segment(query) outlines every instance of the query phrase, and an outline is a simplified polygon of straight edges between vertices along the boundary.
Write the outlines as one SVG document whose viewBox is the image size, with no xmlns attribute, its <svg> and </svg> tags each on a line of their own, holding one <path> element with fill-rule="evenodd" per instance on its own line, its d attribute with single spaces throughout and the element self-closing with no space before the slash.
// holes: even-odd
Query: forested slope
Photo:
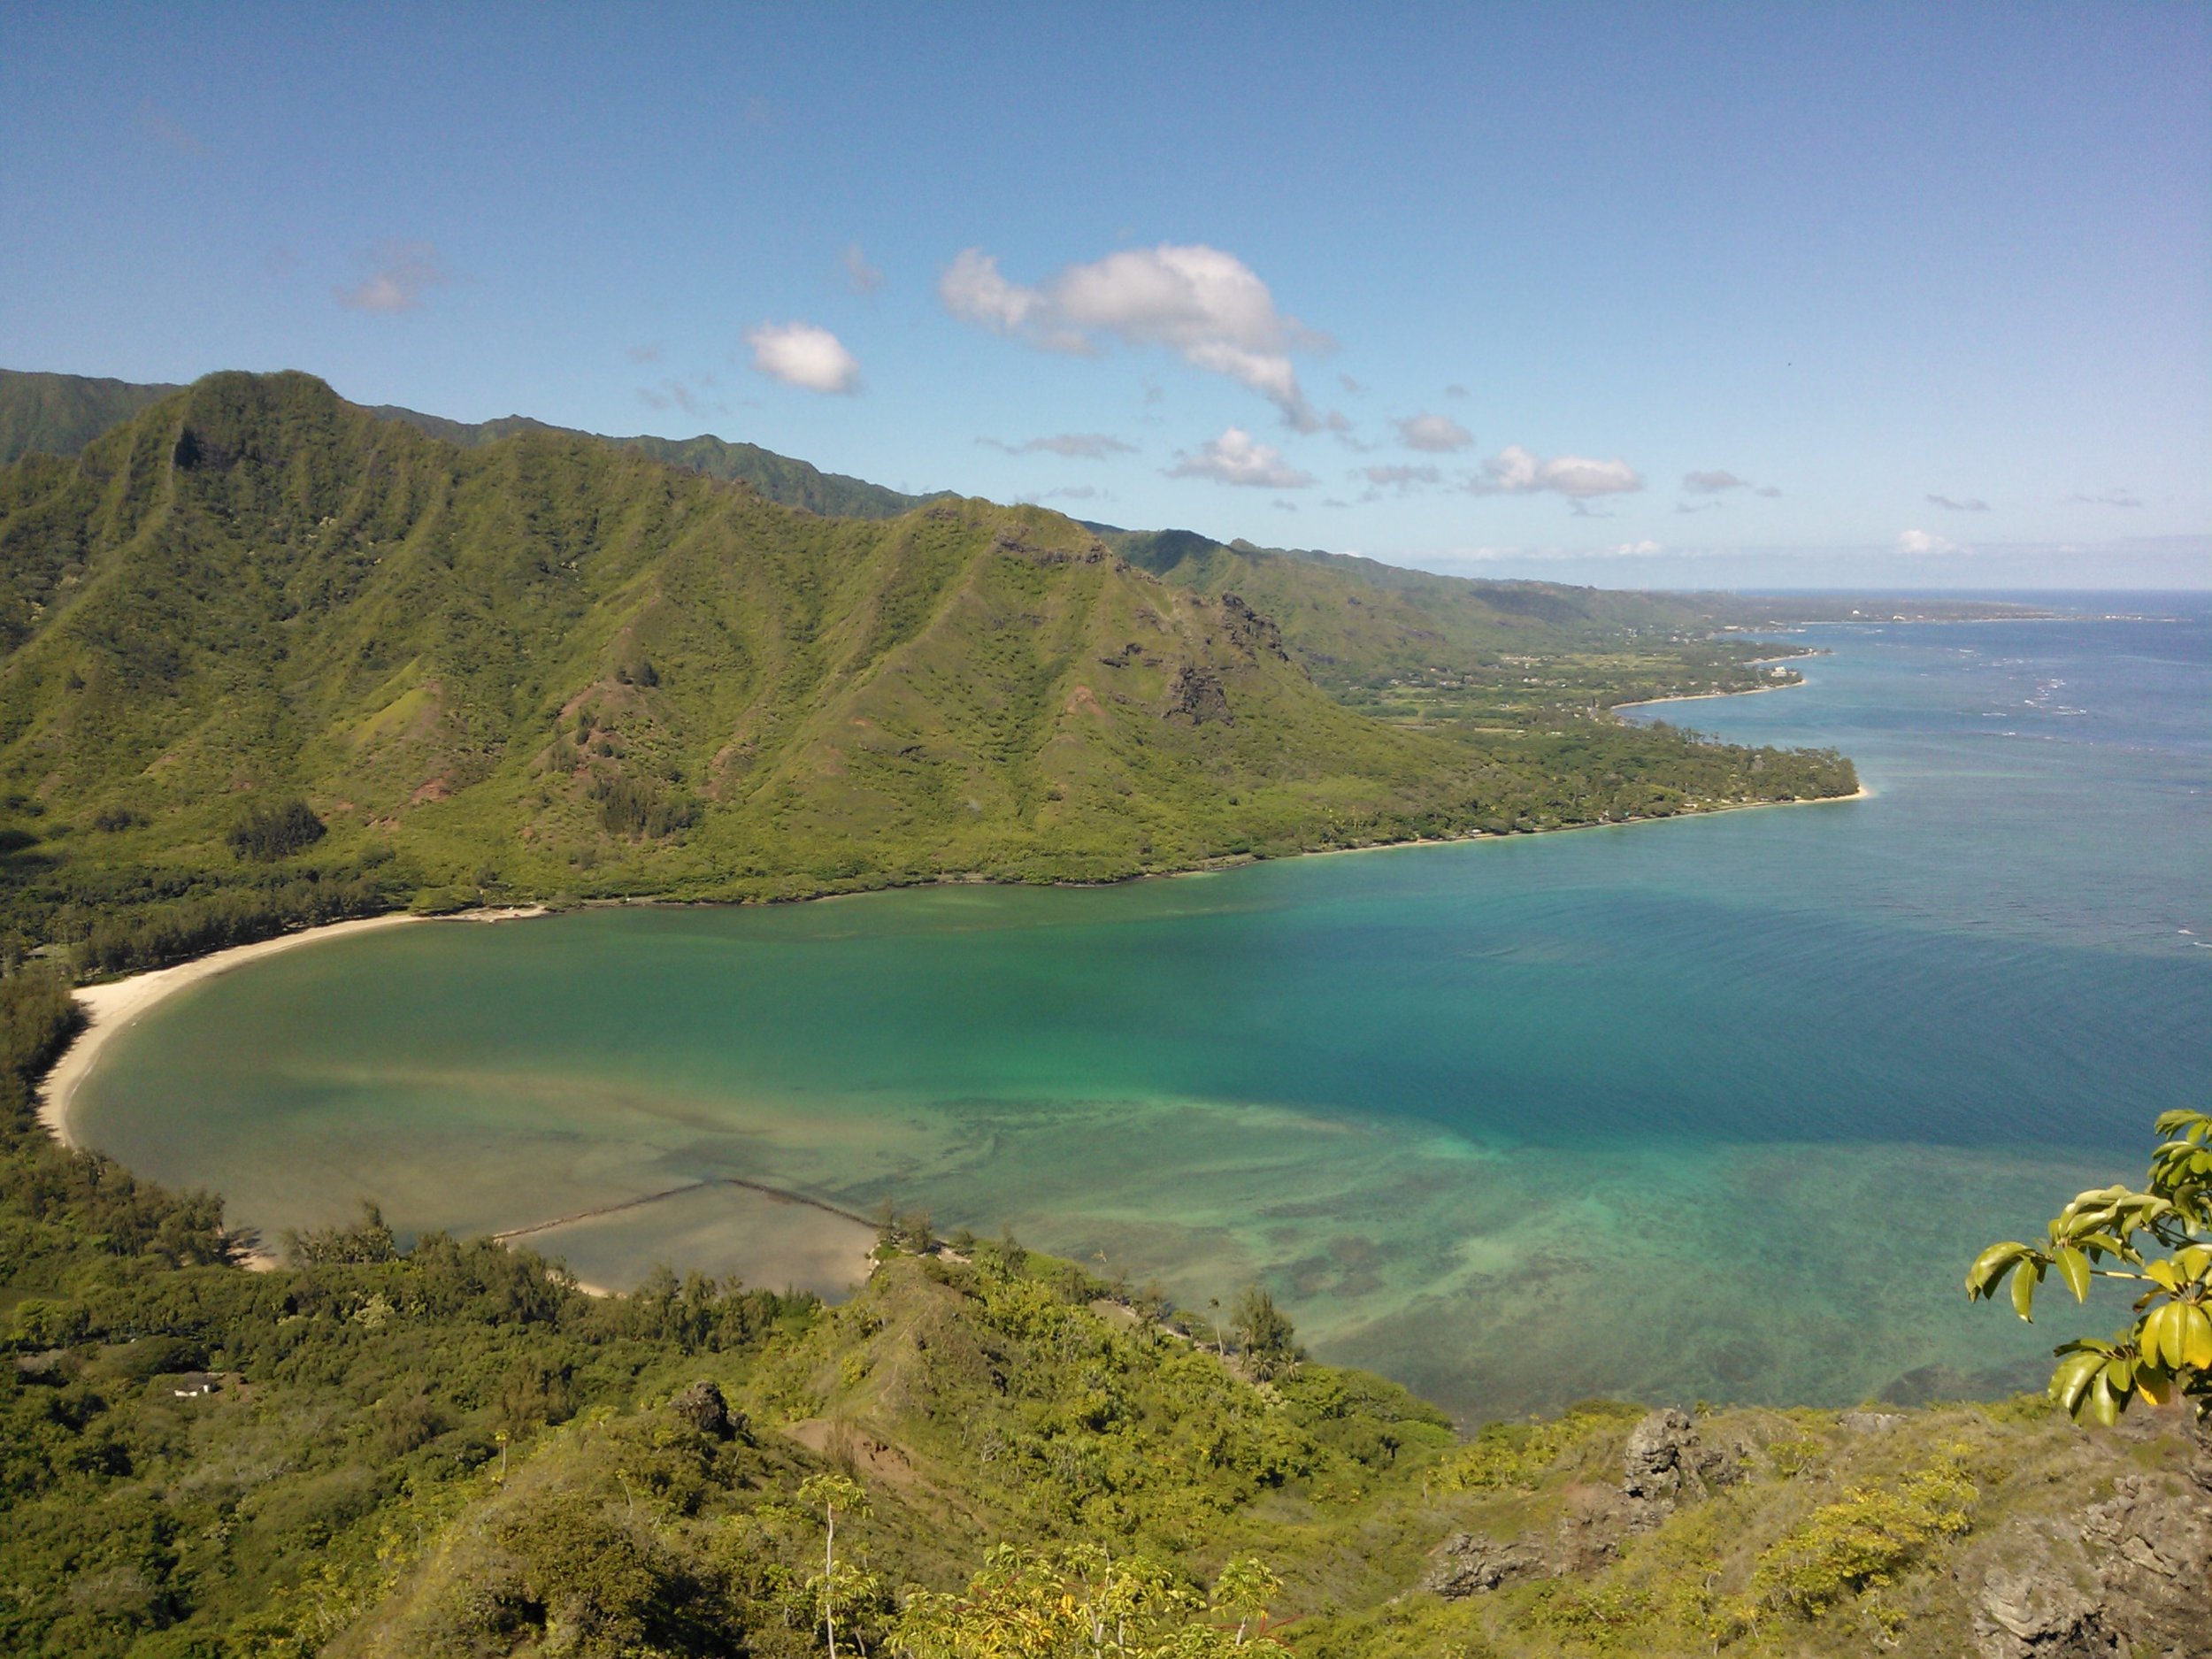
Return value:
<svg viewBox="0 0 2212 1659">
<path fill-rule="evenodd" d="M 95 438 L 180 388 L 173 385 L 130 383 L 111 379 L 0 369 L 0 466 L 33 453 L 73 457 Z"/>
<path fill-rule="evenodd" d="M 2040 614 L 2016 604 L 1924 598 L 1875 602 L 1844 595 L 1638 593 L 1523 580 L 1487 580 L 1447 576 L 1320 550 L 1264 549 L 1242 541 L 1223 543 L 1187 530 L 1133 531 L 1091 525 L 1117 554 L 1179 585 L 1241 595 L 1279 625 L 1290 654 L 1333 696 L 1379 718 L 1398 720 L 1473 719 L 1509 724 L 1560 720 L 1632 701 L 1791 682 L 1794 673 L 1757 664 L 1766 648 L 1722 632 L 1790 626 L 1794 622 Z M 888 519 L 951 495 L 909 495 L 748 443 L 714 437 L 597 437 L 518 414 L 471 424 L 389 404 L 368 411 L 466 448 L 526 433 L 593 439 L 708 477 L 747 483 L 770 500 L 824 516 Z M 0 464 L 35 448 L 64 456 L 176 388 L 0 372 Z"/>
<path fill-rule="evenodd" d="M 408 899 L 644 895 L 756 899 L 949 877 L 1078 880 L 1414 835 L 1539 828 L 1853 790 L 1851 768 L 1833 756 L 1740 749 L 1585 717 L 1492 723 L 1373 719 L 1315 684 L 1271 618 L 1228 588 L 1169 580 L 1124 560 L 1086 527 L 1041 509 L 941 501 L 888 520 L 821 518 L 600 441 L 531 430 L 465 449 L 346 403 L 309 376 L 224 374 L 170 396 L 67 460 L 33 455 L 0 474 L 0 754 L 12 919 L 21 941 L 87 940 L 91 964 L 116 966 L 225 940 L 277 914 L 318 918 Z"/>
<path fill-rule="evenodd" d="M 772 501 L 825 516 L 876 518 L 894 518 L 935 499 L 957 499 L 949 492 L 911 495 L 844 474 L 825 472 L 808 463 L 748 442 L 726 441 L 706 434 L 683 440 L 654 436 L 606 437 L 555 426 L 520 414 L 480 423 L 463 423 L 397 406 L 371 407 L 370 413 L 404 422 L 442 440 L 465 447 L 490 442 L 524 431 L 592 439 L 640 452 L 663 463 L 711 478 L 746 483 Z"/>
<path fill-rule="evenodd" d="M 1187 531 L 1109 533 L 1107 540 L 1133 564 L 1204 594 L 1235 591 L 1279 624 L 1288 648 L 1317 684 L 1348 704 L 1387 718 L 1464 719 L 1513 726 L 1557 722 L 1629 703 L 1668 696 L 1740 691 L 1796 680 L 1794 672 L 1760 665 L 1775 647 L 1717 637 L 1710 608 L 1671 596 L 1522 581 L 1477 581 L 1398 567 L 1351 556 L 1217 542 Z"/>
</svg>

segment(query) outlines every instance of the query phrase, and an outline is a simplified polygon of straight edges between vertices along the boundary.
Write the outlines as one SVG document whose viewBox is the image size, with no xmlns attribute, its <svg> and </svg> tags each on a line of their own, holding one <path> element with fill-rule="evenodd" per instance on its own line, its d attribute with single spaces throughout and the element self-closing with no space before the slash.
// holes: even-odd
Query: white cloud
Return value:
<svg viewBox="0 0 2212 1659">
<path fill-rule="evenodd" d="M 1647 539 L 1627 543 L 1617 544 L 1605 550 L 1608 557 L 1641 557 L 1653 556 L 1665 551 L 1663 544 L 1655 541 Z"/>
<path fill-rule="evenodd" d="M 1467 484 L 1471 494 L 1485 495 L 1551 492 L 1578 500 L 1642 489 L 1644 481 L 1624 460 L 1599 460 L 1571 456 L 1541 460 L 1520 445 L 1509 446 L 1485 463 L 1483 474 Z"/>
<path fill-rule="evenodd" d="M 1137 446 L 1104 434 L 1064 434 L 1012 442 L 988 437 L 979 438 L 976 442 L 1016 456 L 1034 453 L 1048 453 L 1069 458 L 1103 459 L 1115 453 L 1137 453 Z"/>
<path fill-rule="evenodd" d="M 1901 554 L 1927 556 L 1949 554 L 1960 550 L 1959 544 L 1948 539 L 1916 528 L 1901 531 L 1896 540 L 1896 550 Z"/>
<path fill-rule="evenodd" d="M 380 244 L 367 257 L 371 269 L 359 283 L 334 290 L 337 302 L 345 308 L 388 315 L 419 308 L 426 289 L 445 285 L 450 280 L 434 245 L 421 242 L 388 241 Z"/>
<path fill-rule="evenodd" d="M 1756 496 L 1770 499 L 1779 498 L 1783 492 L 1776 487 L 1754 487 L 1750 481 L 1725 470 L 1692 471 L 1683 476 L 1681 488 L 1687 493 L 1706 495 L 1713 495 L 1737 489 L 1748 489 Z M 1705 506 L 1717 506 L 1718 503 L 1708 502 Z"/>
<path fill-rule="evenodd" d="M 780 325 L 764 324 L 745 334 L 746 342 L 753 348 L 753 368 L 787 385 L 826 394 L 844 394 L 858 390 L 860 365 L 832 332 L 804 321 Z"/>
<path fill-rule="evenodd" d="M 1986 501 L 1978 497 L 1956 499 L 1936 494 L 1929 494 L 1924 498 L 1927 503 L 1955 511 L 1985 512 L 1992 510 Z"/>
<path fill-rule="evenodd" d="M 2139 508 L 2144 504 L 2140 499 L 2130 492 L 2120 489 L 2113 489 L 2096 494 L 2077 493 L 2066 498 L 2070 503 L 2125 508 Z"/>
<path fill-rule="evenodd" d="M 854 289 L 863 295 L 872 295 L 881 288 L 885 281 L 883 272 L 867 262 L 860 244 L 855 242 L 849 245 L 841 257 L 841 264 Z"/>
<path fill-rule="evenodd" d="M 1182 454 L 1166 476 L 1207 478 L 1225 485 L 1284 489 L 1305 488 L 1316 482 L 1312 476 L 1286 464 L 1277 448 L 1257 442 L 1240 427 L 1230 426 L 1217 438 L 1207 442 L 1196 454 Z"/>
<path fill-rule="evenodd" d="M 1174 351 L 1194 367 L 1233 380 L 1272 401 L 1297 431 L 1316 431 L 1324 421 L 1307 402 L 1290 359 L 1291 351 L 1324 349 L 1332 342 L 1279 311 L 1265 284 L 1237 257 L 1207 246 L 1163 244 L 1154 249 L 1122 250 L 1089 264 L 1069 265 L 1034 288 L 1013 282 L 999 271 L 995 258 L 973 247 L 963 251 L 940 278 L 940 299 L 954 316 L 1046 349 L 1090 354 L 1104 336 L 1131 347 L 1157 346 Z"/>
<path fill-rule="evenodd" d="M 716 414 L 726 414 L 730 411 L 726 403 L 704 398 L 689 384 L 680 379 L 671 378 L 663 380 L 658 388 L 638 388 L 637 396 L 647 406 L 658 411 L 676 409 L 695 419 L 705 419 Z M 715 383 L 712 375 L 701 375 L 697 381 L 701 388 L 712 388 Z"/>
<path fill-rule="evenodd" d="M 973 247 L 960 253 L 940 278 L 938 290 L 941 302 L 956 318 L 1005 334 L 1018 334 L 1045 302 L 1040 291 L 1011 283 L 998 270 L 995 258 Z"/>
<path fill-rule="evenodd" d="M 1356 475 L 1364 477 L 1371 484 L 1380 487 L 1387 486 L 1408 491 L 1415 485 L 1440 483 L 1441 474 L 1437 467 L 1431 465 L 1379 465 L 1365 467 Z"/>
<path fill-rule="evenodd" d="M 1471 434 L 1463 426 L 1447 416 L 1431 413 L 1422 413 L 1394 420 L 1402 442 L 1408 448 L 1428 452 L 1452 452 L 1470 447 L 1473 441 Z"/>
<path fill-rule="evenodd" d="M 1725 470 L 1695 471 L 1686 473 L 1682 480 L 1682 488 L 1689 493 L 1711 495 L 1732 489 L 1749 488 L 1748 481 Z"/>
</svg>

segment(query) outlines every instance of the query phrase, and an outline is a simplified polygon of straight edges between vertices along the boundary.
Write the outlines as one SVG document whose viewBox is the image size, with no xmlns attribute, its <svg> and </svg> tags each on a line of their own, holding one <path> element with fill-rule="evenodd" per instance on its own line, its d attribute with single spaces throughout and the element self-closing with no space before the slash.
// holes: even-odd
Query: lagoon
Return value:
<svg viewBox="0 0 2212 1659">
<path fill-rule="evenodd" d="M 861 1212 L 882 1198 L 1160 1284 L 1193 1308 L 1253 1279 L 1274 1288 L 1317 1356 L 1384 1371 L 1472 1421 L 1610 1394 L 1651 1402 L 1910 1400 L 2036 1384 L 2053 1341 L 2118 1321 L 2118 1309 L 2026 1326 L 1960 1294 L 1964 1263 L 1982 1242 L 2034 1231 L 2078 1187 L 2139 1176 L 2156 1110 L 2201 1102 L 2212 1070 L 2212 615 L 2202 595 L 2065 596 L 2078 621 L 1810 628 L 1805 688 L 1639 710 L 1745 741 L 1833 744 L 1856 758 L 1872 798 L 1562 833 L 1294 860 L 1105 889 L 938 888 L 765 909 L 595 910 L 508 927 L 403 927 L 286 954 L 183 992 L 116 1037 L 75 1097 L 76 1133 L 151 1177 L 221 1189 L 234 1217 L 269 1231 L 340 1218 L 369 1195 L 404 1230 L 506 1231 L 651 1198 L 527 1239 L 595 1284 L 634 1284 L 657 1262 L 836 1290 L 857 1267 L 841 1223 L 729 1181 L 750 1181 Z"/>
</svg>

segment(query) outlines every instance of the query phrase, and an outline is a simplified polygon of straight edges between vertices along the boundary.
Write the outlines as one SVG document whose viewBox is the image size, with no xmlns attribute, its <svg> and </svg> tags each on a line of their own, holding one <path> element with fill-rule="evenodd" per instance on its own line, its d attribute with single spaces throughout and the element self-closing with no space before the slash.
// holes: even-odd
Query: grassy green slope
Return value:
<svg viewBox="0 0 2212 1659">
<path fill-rule="evenodd" d="M 99 439 L 74 461 L 30 457 L 0 480 L 0 783 L 18 818 L 7 867 L 26 928 L 241 878 L 224 838 L 250 805 L 303 795 L 331 833 L 288 870 L 411 890 L 766 897 L 964 874 L 1034 879 L 1105 879 L 1231 855 L 1663 813 L 1730 802 L 1848 792 L 1855 781 L 1833 757 L 1763 755 L 1594 722 L 1486 732 L 1371 720 L 1317 687 L 1268 619 L 1231 593 L 1163 579 L 1122 560 L 1084 527 L 1042 510 L 942 501 L 887 521 L 819 518 L 601 442 L 536 430 L 465 449 L 345 403 L 308 376 L 213 375 Z"/>
<path fill-rule="evenodd" d="M 1317 683 L 1356 707 L 1401 718 L 1465 718 L 1525 723 L 1664 695 L 1751 688 L 1773 678 L 1754 663 L 1773 648 L 1712 639 L 1714 622 L 1702 608 L 1671 597 L 1531 582 L 1475 581 L 1396 567 L 1350 556 L 1216 542 L 1191 532 L 1117 533 L 1109 539 L 1125 557 L 1172 582 L 1210 593 L 1234 591 L 1279 624 L 1285 640 Z"/>
<path fill-rule="evenodd" d="M 0 369 L 0 466 L 32 453 L 72 457 L 95 438 L 180 388 L 164 384 L 135 384 L 111 379 Z"/>
<path fill-rule="evenodd" d="M 933 500 L 956 499 L 945 491 L 927 495 L 911 495 L 844 474 L 825 472 L 808 463 L 749 443 L 703 434 L 682 440 L 648 435 L 603 438 L 599 441 L 636 450 L 663 463 L 711 478 L 749 484 L 769 500 L 825 516 L 882 518 L 896 517 Z M 462 423 L 388 404 L 370 409 L 377 416 L 401 420 L 447 442 L 464 446 L 491 442 L 523 431 L 580 437 L 597 436 L 554 426 L 518 414 L 482 423 Z"/>
<path fill-rule="evenodd" d="M 824 472 L 811 465 L 749 443 L 730 442 L 707 434 L 682 441 L 642 435 L 600 440 L 640 451 L 669 465 L 718 479 L 749 483 L 769 499 L 830 517 L 891 518 L 940 496 L 913 496 L 846 475 Z M 34 452 L 72 457 L 96 437 L 181 388 L 63 374 L 0 370 L 0 466 Z M 400 421 L 449 443 L 468 448 L 526 432 L 589 437 L 520 414 L 472 424 L 392 405 L 378 405 L 368 411 L 380 418 Z"/>
<path fill-rule="evenodd" d="M 1407 724 L 1471 719 L 1508 726 L 1549 725 L 1628 702 L 1791 682 L 1796 675 L 1756 665 L 1766 647 L 1716 636 L 1717 630 L 1770 628 L 1801 620 L 1852 620 L 1864 602 L 1815 595 L 1760 600 L 1724 594 L 1637 594 L 1528 581 L 1480 581 L 1406 569 L 1356 557 L 1217 542 L 1188 531 L 1132 532 L 1091 525 L 1119 555 L 1178 585 L 1241 595 L 1278 624 L 1291 654 L 1331 695 L 1371 716 Z M 683 441 L 649 436 L 599 439 L 703 476 L 747 483 L 770 500 L 825 516 L 889 519 L 949 495 L 910 496 L 747 444 L 703 435 Z M 101 409 L 129 393 L 107 419 L 120 419 L 170 389 L 55 376 L 0 379 L 0 424 L 40 419 L 38 396 L 66 395 Z M 368 411 L 465 448 L 525 434 L 588 437 L 520 415 L 468 424 L 391 405 Z M 1935 618 L 2032 613 L 2017 607 L 1969 601 L 1883 602 L 1880 614 Z M 45 444 L 54 453 L 73 454 L 102 424 L 82 421 L 73 442 Z"/>
</svg>

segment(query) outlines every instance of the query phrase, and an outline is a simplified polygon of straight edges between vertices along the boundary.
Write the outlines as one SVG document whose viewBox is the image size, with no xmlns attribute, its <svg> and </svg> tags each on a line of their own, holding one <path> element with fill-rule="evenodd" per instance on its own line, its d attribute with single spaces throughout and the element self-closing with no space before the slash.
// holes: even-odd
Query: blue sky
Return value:
<svg viewBox="0 0 2212 1659">
<path fill-rule="evenodd" d="M 1041 500 L 1083 518 L 1344 550 L 1438 569 L 1635 585 L 2208 586 L 2212 577 L 2212 11 L 2200 4 L 1416 7 L 47 7 L 19 2 L 0 13 L 0 365 L 165 380 L 228 367 L 310 369 L 349 396 L 473 419 L 515 411 L 610 434 L 718 432 L 895 486 Z"/>
</svg>

